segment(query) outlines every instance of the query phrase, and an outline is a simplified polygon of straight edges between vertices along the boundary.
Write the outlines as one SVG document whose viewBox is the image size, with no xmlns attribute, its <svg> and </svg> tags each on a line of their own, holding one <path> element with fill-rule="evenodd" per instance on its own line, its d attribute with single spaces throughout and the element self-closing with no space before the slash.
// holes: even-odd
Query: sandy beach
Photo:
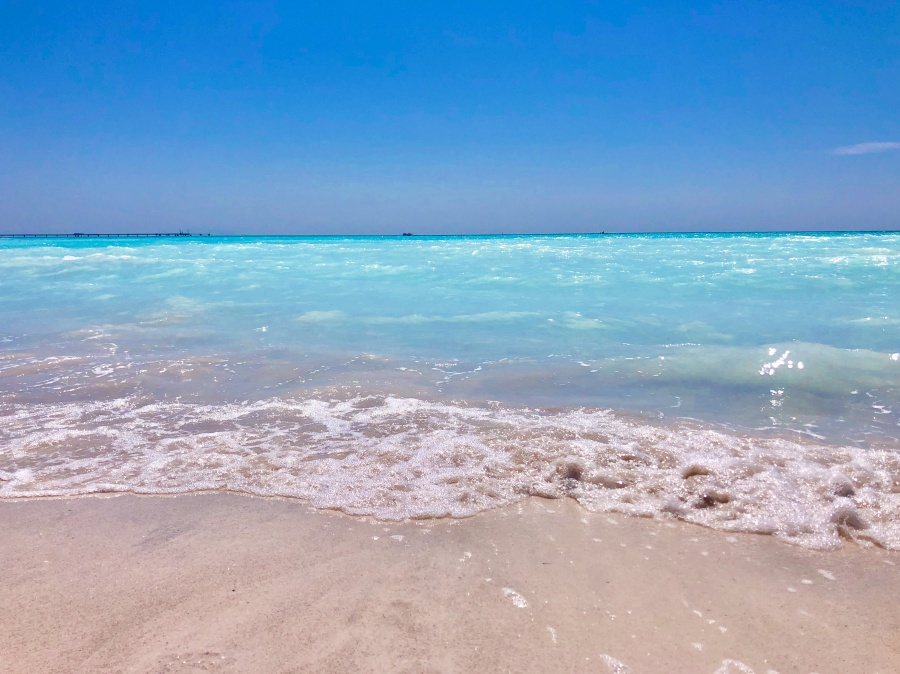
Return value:
<svg viewBox="0 0 900 674">
<path fill-rule="evenodd" d="M 0 670 L 9 674 L 48 672 L 460 672 L 465 671 L 564 672 L 831 673 L 900 671 L 900 555 L 850 544 L 835 552 L 812 552 L 765 536 L 729 535 L 694 526 L 586 512 L 573 502 L 537 499 L 468 519 L 389 523 L 312 510 L 300 502 L 225 494 L 202 494 L 173 497 L 122 496 L 1 502 L 0 523 L 3 610 L 0 616 Z"/>
</svg>

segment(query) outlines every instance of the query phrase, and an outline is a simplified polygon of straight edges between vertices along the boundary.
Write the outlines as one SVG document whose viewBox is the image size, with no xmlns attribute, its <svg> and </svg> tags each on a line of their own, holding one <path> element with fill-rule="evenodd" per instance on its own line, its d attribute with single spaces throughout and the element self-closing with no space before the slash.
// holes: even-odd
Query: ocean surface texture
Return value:
<svg viewBox="0 0 900 674">
<path fill-rule="evenodd" d="M 574 498 L 587 509 L 684 520 L 728 531 L 770 533 L 802 545 L 829 549 L 849 537 L 900 550 L 900 234 L 249 238 L 0 240 L 0 497 L 12 498 L 122 491 L 149 493 L 225 490 L 305 498 L 316 506 L 385 518 L 463 517 L 530 496 Z"/>
</svg>

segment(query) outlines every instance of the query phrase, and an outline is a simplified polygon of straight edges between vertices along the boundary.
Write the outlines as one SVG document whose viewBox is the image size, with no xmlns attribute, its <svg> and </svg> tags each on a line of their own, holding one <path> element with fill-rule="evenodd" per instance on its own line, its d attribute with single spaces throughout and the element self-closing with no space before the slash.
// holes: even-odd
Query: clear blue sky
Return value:
<svg viewBox="0 0 900 674">
<path fill-rule="evenodd" d="M 123 2 L 73 3 L 8 0 L 0 5 L 0 232 L 173 230 L 221 233 L 426 233 L 677 230 L 900 229 L 900 3 L 872 0 L 833 2 L 470 2 Z"/>
</svg>

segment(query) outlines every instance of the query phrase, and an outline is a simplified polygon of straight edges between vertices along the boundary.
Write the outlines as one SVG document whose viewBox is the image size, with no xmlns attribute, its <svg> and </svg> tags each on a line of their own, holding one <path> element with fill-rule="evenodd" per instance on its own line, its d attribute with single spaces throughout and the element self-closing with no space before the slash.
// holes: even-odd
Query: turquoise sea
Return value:
<svg viewBox="0 0 900 674">
<path fill-rule="evenodd" d="M 121 491 L 149 493 L 225 490 L 303 498 L 316 506 L 385 518 L 467 516 L 531 496 L 573 498 L 590 510 L 680 519 L 724 530 L 769 533 L 809 547 L 830 548 L 849 537 L 900 550 L 900 233 L 836 233 L 832 234 L 626 235 L 404 237 L 242 237 L 0 240 L 0 498 L 19 498 Z"/>
</svg>

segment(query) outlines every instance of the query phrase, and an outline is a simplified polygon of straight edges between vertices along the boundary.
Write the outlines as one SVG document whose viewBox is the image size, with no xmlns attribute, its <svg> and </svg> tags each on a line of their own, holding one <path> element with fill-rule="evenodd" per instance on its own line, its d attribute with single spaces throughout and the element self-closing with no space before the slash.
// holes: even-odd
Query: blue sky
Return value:
<svg viewBox="0 0 900 674">
<path fill-rule="evenodd" d="M 900 3 L 874 0 L 835 2 L 413 2 L 167 2 L 66 3 L 13 1 L 0 5 L 0 232 L 173 230 L 220 233 L 419 233 L 900 228 Z"/>
</svg>

